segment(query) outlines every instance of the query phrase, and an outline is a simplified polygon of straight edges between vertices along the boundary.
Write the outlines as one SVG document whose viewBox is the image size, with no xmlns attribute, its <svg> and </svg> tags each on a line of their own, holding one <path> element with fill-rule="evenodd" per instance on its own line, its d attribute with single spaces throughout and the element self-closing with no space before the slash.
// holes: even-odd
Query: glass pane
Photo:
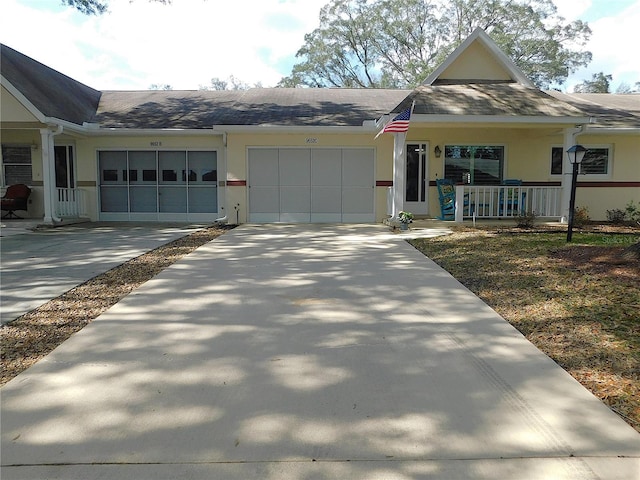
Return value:
<svg viewBox="0 0 640 480">
<path fill-rule="evenodd" d="M 59 188 L 69 188 L 68 179 L 68 171 L 67 146 L 54 146 L 54 153 L 55 167 L 56 187 Z"/>
<path fill-rule="evenodd" d="M 182 172 L 186 169 L 186 152 L 182 151 L 160 151 L 158 154 L 158 169 L 160 173 L 159 184 L 169 184 L 173 185 L 180 184 L 184 184 L 187 182 L 183 178 Z"/>
<path fill-rule="evenodd" d="M 471 155 L 470 147 L 464 146 L 445 146 L 445 168 L 444 177 L 456 183 L 470 183 Z"/>
<path fill-rule="evenodd" d="M 218 211 L 217 204 L 217 187 L 213 186 L 199 186 L 197 187 L 189 187 L 189 213 L 214 213 Z"/>
<path fill-rule="evenodd" d="M 183 213 L 187 213 L 187 193 L 186 188 L 182 187 L 175 188 L 173 187 L 159 187 L 159 212 Z"/>
<path fill-rule="evenodd" d="M 473 154 L 472 184 L 479 185 L 498 185 L 502 182 L 503 147 L 491 146 L 475 147 Z"/>
<path fill-rule="evenodd" d="M 563 147 L 552 147 L 551 168 L 551 175 L 558 175 L 562 174 L 562 169 L 564 156 Z"/>
<path fill-rule="evenodd" d="M 499 185 L 502 180 L 504 153 L 504 147 L 498 146 L 445 146 L 445 178 L 452 180 L 455 183 L 463 183 L 479 185 Z"/>
<path fill-rule="evenodd" d="M 127 187 L 120 187 L 102 186 L 100 189 L 101 211 L 104 212 L 128 212 Z"/>
<path fill-rule="evenodd" d="M 127 184 L 123 173 L 127 168 L 127 152 L 123 151 L 101 151 L 99 154 L 99 158 L 100 178 L 102 183 L 117 184 Z"/>
<path fill-rule="evenodd" d="M 4 164 L 5 176 L 5 182 L 7 186 L 17 184 L 30 184 L 32 180 L 32 169 L 31 165 L 10 165 Z"/>
<path fill-rule="evenodd" d="M 420 161 L 420 146 L 416 144 L 408 144 L 406 147 L 406 192 L 405 201 L 414 202 L 418 201 L 419 195 L 419 183 Z"/>
<path fill-rule="evenodd" d="M 2 145 L 2 156 L 4 164 L 31 164 L 31 145 Z"/>
<path fill-rule="evenodd" d="M 147 183 L 156 183 L 156 171 L 157 167 L 156 162 L 156 151 L 129 151 L 129 182 L 133 184 L 136 183 L 140 184 Z"/>
<path fill-rule="evenodd" d="M 580 170 L 582 174 L 604 175 L 608 173 L 608 168 L 609 148 L 590 148 L 586 152 L 582 162 Z"/>
<path fill-rule="evenodd" d="M 68 146 L 68 155 L 67 160 L 69 180 L 69 187 L 72 188 L 76 187 L 75 178 L 74 159 L 73 146 Z"/>
<path fill-rule="evenodd" d="M 4 177 L 5 185 L 22 184 L 30 184 L 32 180 L 31 153 L 31 145 L 2 145 L 2 160 L 4 167 Z"/>
<path fill-rule="evenodd" d="M 189 183 L 213 182 L 217 182 L 217 152 L 213 151 L 205 151 L 201 152 L 188 152 L 188 170 L 189 168 L 188 179 Z"/>
<path fill-rule="evenodd" d="M 130 188 L 131 208 L 131 212 L 157 212 L 157 191 L 155 186 L 133 186 Z"/>
</svg>

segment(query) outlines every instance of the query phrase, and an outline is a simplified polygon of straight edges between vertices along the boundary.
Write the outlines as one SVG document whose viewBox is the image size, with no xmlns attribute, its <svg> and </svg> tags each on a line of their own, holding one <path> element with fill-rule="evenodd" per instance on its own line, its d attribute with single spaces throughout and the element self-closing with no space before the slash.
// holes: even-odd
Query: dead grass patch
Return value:
<svg viewBox="0 0 640 480">
<path fill-rule="evenodd" d="M 549 231 L 525 232 L 513 229 L 462 229 L 446 237 L 413 240 L 411 244 L 442 266 L 519 330 L 536 346 L 555 361 L 636 429 L 640 431 L 640 299 L 640 261 L 622 258 L 622 250 L 640 240 L 640 231 L 625 229 L 617 233 L 608 227 L 574 234 L 573 244 L 566 244 L 566 233 Z"/>
</svg>

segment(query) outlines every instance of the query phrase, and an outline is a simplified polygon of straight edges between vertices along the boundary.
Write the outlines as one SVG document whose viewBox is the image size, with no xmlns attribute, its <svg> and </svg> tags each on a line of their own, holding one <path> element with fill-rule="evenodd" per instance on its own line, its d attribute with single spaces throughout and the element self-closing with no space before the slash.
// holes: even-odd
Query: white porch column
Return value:
<svg viewBox="0 0 640 480">
<path fill-rule="evenodd" d="M 570 206 L 571 187 L 572 177 L 572 166 L 566 154 L 568 149 L 577 143 L 576 137 L 583 132 L 583 126 L 579 126 L 575 127 L 564 129 L 562 173 L 561 211 L 561 223 L 568 223 Z"/>
<path fill-rule="evenodd" d="M 405 147 L 406 133 L 394 133 L 394 140 L 393 174 L 393 197 L 392 220 L 397 220 L 399 212 L 404 209 L 406 170 Z"/>
<path fill-rule="evenodd" d="M 57 130 L 45 129 L 40 129 L 42 149 L 43 185 L 44 207 L 44 224 L 51 224 L 62 221 L 55 214 L 55 206 L 57 201 L 56 194 L 55 164 L 54 143 L 54 137 L 62 132 L 62 126 L 58 126 Z"/>
</svg>

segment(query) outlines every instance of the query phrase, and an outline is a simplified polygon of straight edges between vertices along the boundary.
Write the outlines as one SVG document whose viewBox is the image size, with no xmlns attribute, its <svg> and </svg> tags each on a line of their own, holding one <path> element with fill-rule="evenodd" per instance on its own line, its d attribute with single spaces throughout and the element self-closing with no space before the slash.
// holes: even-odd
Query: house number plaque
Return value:
<svg viewBox="0 0 640 480">
<path fill-rule="evenodd" d="M 152 141 L 151 143 L 150 141 L 150 146 L 153 147 L 158 147 L 162 146 L 162 142 L 160 141 Z"/>
</svg>

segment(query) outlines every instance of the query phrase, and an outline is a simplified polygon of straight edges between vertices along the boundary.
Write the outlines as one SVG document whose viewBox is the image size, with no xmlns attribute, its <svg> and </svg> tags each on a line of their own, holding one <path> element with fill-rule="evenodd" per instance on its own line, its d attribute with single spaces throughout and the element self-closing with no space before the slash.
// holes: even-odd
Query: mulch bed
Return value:
<svg viewBox="0 0 640 480">
<path fill-rule="evenodd" d="M 172 264 L 201 246 L 220 236 L 232 227 L 220 226 L 213 226 L 198 231 L 157 248 L 108 271 L 72 289 L 60 296 L 25 314 L 1 328 L 2 340 L 0 347 L 0 386 L 4 384 L 34 364 L 71 336 L 134 290 Z"/>
</svg>

